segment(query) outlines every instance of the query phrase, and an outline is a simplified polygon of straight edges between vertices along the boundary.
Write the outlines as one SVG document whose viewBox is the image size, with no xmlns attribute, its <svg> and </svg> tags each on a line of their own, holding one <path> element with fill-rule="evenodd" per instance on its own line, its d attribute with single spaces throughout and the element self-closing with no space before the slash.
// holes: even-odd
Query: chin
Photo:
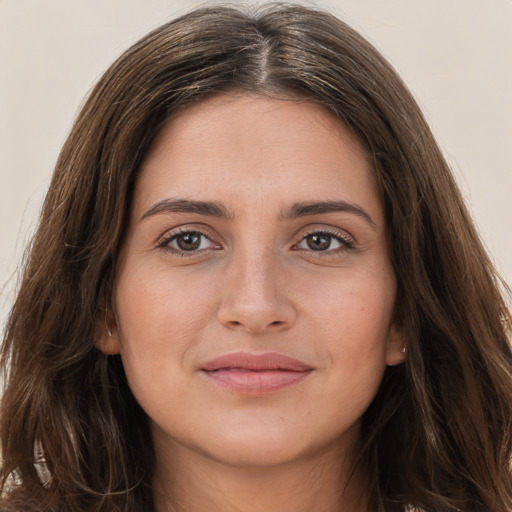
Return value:
<svg viewBox="0 0 512 512">
<path fill-rule="evenodd" d="M 199 449 L 210 458 L 218 462 L 229 466 L 262 468 L 283 465 L 319 455 L 323 452 L 332 454 L 337 452 L 337 447 L 341 447 L 343 435 L 337 437 L 332 434 L 321 438 L 309 437 L 303 428 L 298 431 L 289 430 L 275 431 L 265 428 L 240 430 L 231 435 L 215 439 L 210 438 L 208 446 L 204 445 Z"/>
<path fill-rule="evenodd" d="M 252 439 L 248 440 L 246 439 L 239 442 L 230 443 L 219 455 L 218 461 L 228 465 L 238 467 L 269 467 L 282 465 L 299 459 L 303 454 L 299 447 L 287 445 L 282 442 L 272 441 L 267 438 L 258 440 Z"/>
</svg>

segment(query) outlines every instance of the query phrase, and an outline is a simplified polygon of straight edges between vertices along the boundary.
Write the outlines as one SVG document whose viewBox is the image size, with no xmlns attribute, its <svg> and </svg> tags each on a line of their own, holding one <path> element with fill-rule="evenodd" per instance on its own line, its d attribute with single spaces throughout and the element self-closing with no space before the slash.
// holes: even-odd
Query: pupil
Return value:
<svg viewBox="0 0 512 512">
<path fill-rule="evenodd" d="M 180 249 L 187 251 L 194 250 L 200 247 L 201 239 L 201 235 L 198 233 L 186 233 L 177 237 L 177 243 Z"/>
<path fill-rule="evenodd" d="M 318 234 L 314 234 L 307 237 L 307 243 L 309 248 L 313 250 L 318 251 L 325 250 L 329 248 L 331 241 L 331 236 L 327 235 Z"/>
</svg>

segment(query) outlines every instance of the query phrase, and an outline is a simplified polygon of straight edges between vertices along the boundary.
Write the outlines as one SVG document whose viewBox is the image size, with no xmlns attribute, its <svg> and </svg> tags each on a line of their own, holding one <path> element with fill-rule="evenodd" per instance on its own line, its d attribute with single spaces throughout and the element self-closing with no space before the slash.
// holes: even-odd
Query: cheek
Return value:
<svg viewBox="0 0 512 512">
<path fill-rule="evenodd" d="M 128 380 L 133 387 L 140 385 L 144 386 L 154 376 L 172 373 L 177 376 L 187 364 L 199 338 L 208 323 L 215 308 L 211 291 L 199 286 L 182 276 L 170 276 L 170 272 L 145 272 L 136 269 L 136 265 L 131 265 L 131 271 L 120 275 L 115 292 L 116 315 L 120 339 L 120 350 Z"/>
<path fill-rule="evenodd" d="M 374 334 L 368 338 L 368 342 L 377 341 L 387 334 L 391 325 L 394 308 L 396 289 L 395 281 L 391 271 L 377 268 L 375 271 L 342 269 L 337 276 L 327 275 L 315 280 L 315 285 L 306 280 L 300 285 L 307 294 L 303 305 L 310 310 L 309 317 L 321 319 L 321 323 L 329 329 L 334 336 L 337 332 L 341 337 L 348 334 L 357 337 L 367 337 L 372 333 Z"/>
<path fill-rule="evenodd" d="M 310 287 L 310 296 L 308 302 L 310 306 L 308 314 L 316 332 L 322 333 L 322 339 L 317 338 L 316 343 L 327 351 L 334 367 L 338 369 L 334 374 L 343 375 L 347 381 L 356 383 L 366 379 L 371 387 L 377 386 L 386 365 L 386 350 L 390 336 L 395 297 L 395 284 L 392 273 L 374 272 L 355 273 L 351 275 L 347 272 L 340 280 L 326 280 L 321 287 Z"/>
<path fill-rule="evenodd" d="M 132 263 L 131 271 L 122 274 L 117 284 L 115 291 L 117 318 L 125 336 L 137 333 L 151 339 L 161 337 L 176 340 L 197 329 L 204 320 L 205 315 L 214 308 L 212 290 L 206 288 L 207 281 L 199 276 L 191 280 L 189 275 L 184 272 L 171 271 L 164 269 L 137 270 Z"/>
<path fill-rule="evenodd" d="M 337 308 L 325 309 L 323 318 L 325 329 L 322 349 L 327 352 L 330 363 L 329 371 L 325 372 L 325 381 L 317 398 L 332 407 L 334 419 L 331 426 L 335 429 L 342 425 L 346 428 L 361 417 L 376 395 L 386 368 L 386 355 L 387 333 L 389 328 L 387 315 L 383 314 L 380 301 L 372 302 L 365 296 L 369 303 L 363 306 L 358 302 L 359 294 L 355 294 L 339 300 Z M 328 394 L 322 398 L 323 391 L 328 389 Z"/>
</svg>

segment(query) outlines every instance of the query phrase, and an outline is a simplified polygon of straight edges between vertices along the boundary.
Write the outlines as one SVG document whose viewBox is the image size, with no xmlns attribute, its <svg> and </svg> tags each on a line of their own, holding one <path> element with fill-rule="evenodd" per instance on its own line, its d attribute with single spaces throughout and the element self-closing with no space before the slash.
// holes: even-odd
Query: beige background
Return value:
<svg viewBox="0 0 512 512">
<path fill-rule="evenodd" d="M 508 282 L 512 285 L 512 29 L 512 0 L 328 0 L 313 3 L 326 7 L 346 20 L 370 39 L 398 69 L 422 106 L 455 173 L 490 252 Z M 20 263 L 24 247 L 32 232 L 56 157 L 84 95 L 115 57 L 149 30 L 203 2 L 187 0 L 0 0 L 0 291 L 0 326 L 4 321 L 16 284 L 15 272 Z"/>
</svg>

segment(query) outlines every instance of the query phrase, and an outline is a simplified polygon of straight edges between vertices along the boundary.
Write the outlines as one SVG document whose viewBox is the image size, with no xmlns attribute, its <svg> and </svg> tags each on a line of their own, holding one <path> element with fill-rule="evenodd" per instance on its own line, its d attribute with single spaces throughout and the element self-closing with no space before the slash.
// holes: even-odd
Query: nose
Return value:
<svg viewBox="0 0 512 512">
<path fill-rule="evenodd" d="M 218 310 L 218 319 L 221 324 L 230 329 L 242 330 L 254 334 L 266 332 L 275 332 L 287 329 L 294 323 L 297 313 L 290 292 L 290 287 L 286 286 L 286 277 L 275 256 L 261 254 L 234 259 L 226 270 L 221 303 Z"/>
</svg>

